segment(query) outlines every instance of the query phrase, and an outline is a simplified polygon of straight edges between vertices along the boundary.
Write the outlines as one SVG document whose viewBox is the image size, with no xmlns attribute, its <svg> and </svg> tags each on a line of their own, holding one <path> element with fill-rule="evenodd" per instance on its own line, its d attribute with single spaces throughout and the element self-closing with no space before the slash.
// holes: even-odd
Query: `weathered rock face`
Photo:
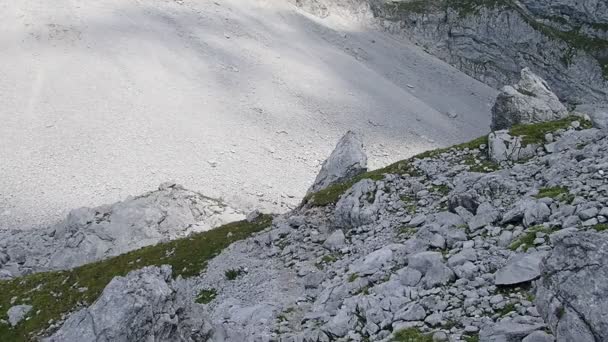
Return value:
<svg viewBox="0 0 608 342">
<path fill-rule="evenodd" d="M 55 334 L 45 341 L 51 342 L 70 341 L 122 341 L 126 342 L 137 341 L 206 341 L 212 334 L 211 329 L 201 306 L 192 302 L 191 297 L 186 290 L 171 280 L 171 269 L 167 266 L 159 267 L 147 267 L 130 273 L 124 277 L 116 277 L 108 284 L 99 298 L 89 307 L 72 314 Z"/>
<path fill-rule="evenodd" d="M 521 72 L 521 79 L 516 85 L 503 87 L 501 92 L 498 96 L 492 110 L 492 121 L 491 126 L 492 130 L 496 130 L 507 129 L 517 124 L 529 124 L 557 120 L 566 117 L 569 113 L 565 107 L 551 90 L 544 80 L 531 72 L 529 68 L 524 68 Z"/>
<path fill-rule="evenodd" d="M 435 0 L 431 1 L 409 0 L 394 1 L 374 0 L 357 0 L 344 3 L 334 0 L 298 0 L 298 5 L 309 2 L 322 3 L 330 14 L 346 10 L 365 20 L 372 15 L 377 25 L 388 31 L 405 36 L 420 45 L 427 51 L 475 78 L 496 88 L 516 82 L 521 68 L 528 67 L 547 81 L 559 97 L 573 103 L 607 101 L 608 87 L 604 74 L 608 69 L 605 64 L 608 53 L 608 35 L 605 3 L 597 0 L 569 1 L 530 0 L 518 1 L 455 1 Z M 372 14 L 366 16 L 360 14 L 366 11 Z"/>
<path fill-rule="evenodd" d="M 335 216 L 336 226 L 341 229 L 349 229 L 373 222 L 376 219 L 379 208 L 376 199 L 377 190 L 374 182 L 368 179 L 364 179 L 357 183 L 346 193 L 341 198 L 336 205 Z"/>
<path fill-rule="evenodd" d="M 447 2 L 440 1 L 441 6 L 420 8 L 412 10 L 411 6 L 392 6 L 385 3 L 373 7 L 377 17 L 386 19 L 383 23 L 384 27 L 391 31 L 405 34 L 426 48 L 430 52 L 472 76 L 490 85 L 497 87 L 515 82 L 522 67 L 528 67 L 548 81 L 559 97 L 573 103 L 606 99 L 607 85 L 603 74 L 607 49 L 605 30 L 591 29 L 605 24 L 604 17 L 588 16 L 586 28 L 582 28 L 570 15 L 585 7 L 589 13 L 600 6 L 596 0 L 587 0 L 561 7 L 549 1 L 531 1 L 518 2 L 511 1 L 490 2 L 474 5 L 467 1 Z M 580 8 L 574 11 L 568 8 Z"/>
<path fill-rule="evenodd" d="M 163 241 L 186 236 L 194 232 L 205 231 L 223 224 L 245 218 L 243 214 L 219 201 L 185 189 L 180 186 L 172 184 L 164 184 L 156 191 L 117 203 L 93 208 L 82 208 L 73 210 L 64 221 L 46 229 L 31 231 L 0 231 L 0 252 L 5 251 L 8 257 L 0 263 L 0 269 L 13 276 L 28 273 L 54 269 L 67 269 L 157 243 Z"/>
<path fill-rule="evenodd" d="M 552 235 L 551 240 L 555 247 L 541 267 L 541 277 L 538 283 L 536 302 L 539 311 L 547 323 L 555 333 L 558 342 L 572 341 L 589 342 L 608 341 L 608 285 L 608 235 L 595 233 L 566 231 Z"/>
<path fill-rule="evenodd" d="M 540 276 L 540 266 L 542 258 L 546 253 L 534 253 L 532 254 L 520 254 L 509 260 L 506 265 L 497 272 L 495 278 L 495 285 L 514 285 L 532 281 Z"/>
<path fill-rule="evenodd" d="M 333 184 L 341 182 L 367 171 L 367 157 L 363 149 L 363 144 L 359 135 L 349 130 L 340 140 L 331 154 L 328 159 L 324 161 L 323 165 L 312 186 L 309 188 L 308 193 L 313 193 L 323 189 Z"/>
<path fill-rule="evenodd" d="M 533 145 L 525 146 L 527 147 L 522 146 L 522 141 L 521 137 L 511 136 L 507 130 L 499 130 L 489 134 L 488 139 L 488 151 L 490 160 L 499 163 L 505 161 L 516 161 L 528 158 L 534 155 L 537 146 Z"/>
</svg>

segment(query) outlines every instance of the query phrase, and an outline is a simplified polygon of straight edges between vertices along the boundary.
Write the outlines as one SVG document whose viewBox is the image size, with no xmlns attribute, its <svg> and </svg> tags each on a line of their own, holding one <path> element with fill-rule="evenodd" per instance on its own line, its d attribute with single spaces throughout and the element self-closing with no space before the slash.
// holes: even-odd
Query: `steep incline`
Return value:
<svg viewBox="0 0 608 342">
<path fill-rule="evenodd" d="M 256 207 L 282 211 L 296 204 L 305 192 L 324 157 L 344 130 L 353 129 L 364 132 L 371 167 L 378 167 L 429 148 L 459 142 L 487 131 L 489 124 L 489 105 L 496 92 L 421 51 L 382 33 L 368 32 L 348 22 L 321 20 L 304 15 L 284 1 L 224 1 L 104 0 L 91 3 L 77 0 L 60 0 L 51 2 L 0 0 L 0 114 L 0 228 L 27 228 L 59 219 L 73 206 L 94 206 L 123 199 L 129 194 L 149 191 L 168 179 L 213 197 L 222 197 L 238 208 Z"/>
</svg>

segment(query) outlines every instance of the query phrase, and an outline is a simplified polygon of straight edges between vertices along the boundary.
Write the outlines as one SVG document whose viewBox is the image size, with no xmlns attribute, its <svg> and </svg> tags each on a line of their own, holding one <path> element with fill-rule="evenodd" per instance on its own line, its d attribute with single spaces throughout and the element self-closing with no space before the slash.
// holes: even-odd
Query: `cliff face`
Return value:
<svg viewBox="0 0 608 342">
<path fill-rule="evenodd" d="M 577 1 L 575 5 L 571 1 L 525 0 L 521 1 L 501 0 L 474 1 L 470 0 L 410 0 L 394 1 L 372 0 L 367 3 L 376 23 L 389 32 L 406 36 L 432 54 L 444 60 L 470 75 L 496 88 L 516 81 L 522 68 L 527 67 L 548 81 L 560 98 L 572 104 L 603 101 L 608 100 L 608 6 L 605 2 L 594 0 Z M 314 0 L 315 8 L 323 8 L 323 12 L 311 11 L 315 14 L 329 15 L 333 8 L 343 10 L 345 5 L 332 4 L 330 0 L 320 1 Z M 302 4 L 306 1 L 298 0 L 305 11 L 312 6 Z M 361 14 L 361 5 L 349 6 Z"/>
</svg>

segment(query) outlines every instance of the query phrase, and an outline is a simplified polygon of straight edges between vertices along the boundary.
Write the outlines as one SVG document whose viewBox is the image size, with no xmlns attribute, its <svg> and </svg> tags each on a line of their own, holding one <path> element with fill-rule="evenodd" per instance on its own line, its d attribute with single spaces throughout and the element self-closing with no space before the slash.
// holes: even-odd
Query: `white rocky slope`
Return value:
<svg viewBox="0 0 608 342">
<path fill-rule="evenodd" d="M 584 117 L 569 117 L 558 122 L 529 125 L 521 142 L 535 147 L 524 161 L 503 160 L 499 165 L 490 161 L 487 139 L 423 154 L 374 172 L 359 175 L 356 183 L 336 183 L 306 198 L 298 209 L 276 216 L 268 228 L 250 238 L 236 242 L 214 257 L 200 275 L 171 280 L 168 268 L 144 268 L 113 280 L 95 303 L 72 314 L 49 331 L 51 341 L 102 340 L 127 341 L 447 341 L 599 342 L 608 339 L 608 329 L 604 318 L 608 311 L 608 205 L 608 131 L 591 127 Z M 12 310 L 23 319 L 35 317 L 37 308 L 17 306 Z M 27 298 L 15 298 L 14 304 L 27 305 Z M 505 132 L 516 137 L 519 131 L 514 128 Z"/>
<path fill-rule="evenodd" d="M 15 229 L 46 226 L 66 216 L 69 210 L 82 205 L 92 207 L 125 199 L 126 195 L 147 192 L 168 179 L 239 208 L 265 208 L 279 213 L 297 205 L 312 181 L 311 176 L 345 130 L 354 129 L 364 133 L 371 167 L 377 167 L 434 147 L 450 145 L 487 131 L 490 106 L 496 92 L 408 43 L 396 40 L 383 32 L 373 32 L 347 18 L 343 21 L 321 20 L 305 14 L 284 0 L 102 0 L 88 3 L 80 0 L 22 1 L 0 0 L 0 197 L 0 228 Z"/>
</svg>

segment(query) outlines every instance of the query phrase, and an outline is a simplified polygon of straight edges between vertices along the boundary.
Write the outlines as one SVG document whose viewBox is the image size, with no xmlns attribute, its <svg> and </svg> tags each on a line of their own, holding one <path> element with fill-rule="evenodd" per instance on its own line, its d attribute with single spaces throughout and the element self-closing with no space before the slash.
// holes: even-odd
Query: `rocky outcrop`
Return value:
<svg viewBox="0 0 608 342">
<path fill-rule="evenodd" d="M 323 16 L 344 12 L 368 22 L 371 16 L 375 25 L 390 32 L 401 35 L 415 42 L 428 52 L 451 64 L 475 78 L 496 88 L 515 83 L 522 68 L 528 67 L 545 80 L 560 98 L 572 103 L 591 103 L 599 101 L 608 102 L 608 90 L 606 57 L 608 53 L 608 23 L 605 3 L 596 0 L 570 1 L 529 0 L 519 1 L 506 0 L 494 1 L 398 0 L 353 0 L 344 2 L 333 0 L 298 0 L 296 4 L 305 7 L 307 3 L 321 4 L 324 9 Z"/>
<path fill-rule="evenodd" d="M 158 190 L 111 205 L 106 205 L 95 208 L 83 208 L 72 210 L 66 219 L 52 227 L 33 231 L 0 231 L 0 273 L 4 278 L 40 271 L 71 268 L 160 242 L 187 236 L 194 232 L 205 231 L 223 224 L 244 218 L 243 214 L 219 201 L 185 189 L 178 185 L 167 183 L 161 185 Z"/>
<path fill-rule="evenodd" d="M 558 120 L 564 118 L 569 114 L 565 106 L 562 104 L 543 79 L 532 73 L 528 67 L 521 70 L 521 79 L 516 85 L 503 87 L 497 98 L 492 110 L 492 117 L 491 130 L 498 130 L 507 129 L 518 124 L 528 124 Z"/>
<path fill-rule="evenodd" d="M 113 341 L 117 342 L 148 341 L 207 341 L 213 333 L 207 319 L 203 307 L 193 302 L 186 289 L 171 279 L 171 269 L 167 266 L 162 267 L 147 267 L 130 273 L 124 277 L 116 277 L 108 284 L 99 298 L 89 307 L 71 314 L 59 330 L 45 341 L 52 342 L 77 341 L 82 342 Z"/>
<path fill-rule="evenodd" d="M 488 139 L 488 146 L 489 158 L 496 163 L 507 161 L 512 161 L 510 162 L 526 159 L 534 155 L 537 147 L 536 145 L 531 145 L 524 147 L 522 143 L 522 138 L 517 136 L 513 136 L 506 130 L 499 130 L 489 134 Z"/>
<path fill-rule="evenodd" d="M 308 190 L 308 194 L 316 192 L 325 188 L 333 184 L 341 182 L 367 171 L 367 157 L 363 149 L 363 144 L 359 135 L 349 130 L 340 140 L 331 154 L 323 163 L 321 169 L 316 178 L 313 184 Z"/>
<path fill-rule="evenodd" d="M 377 189 L 375 183 L 368 179 L 364 179 L 354 185 L 340 199 L 336 205 L 335 216 L 336 226 L 341 229 L 349 229 L 358 227 L 372 222 L 376 219 L 379 208 L 376 199 Z"/>
<path fill-rule="evenodd" d="M 381 23 L 387 30 L 403 34 L 417 42 L 430 52 L 472 76 L 490 85 L 498 88 L 505 84 L 512 84 L 518 77 L 519 70 L 528 67 L 545 79 L 561 98 L 573 103 L 601 101 L 606 101 L 607 87 L 605 76 L 605 56 L 608 50 L 608 42 L 605 32 L 606 19 L 593 14 L 587 18 L 584 26 L 571 16 L 575 12 L 579 12 L 577 16 L 581 19 L 580 8 L 586 8 L 586 12 L 593 12 L 599 7 L 596 0 L 586 0 L 573 5 L 558 7 L 550 1 L 527 1 L 519 2 L 508 0 L 476 3 L 471 1 L 436 1 L 440 6 L 411 6 L 420 0 L 400 2 L 373 2 L 372 8 L 377 17 L 385 20 Z M 568 10 L 574 7 L 580 9 L 574 11 Z"/>
<path fill-rule="evenodd" d="M 608 284 L 608 235 L 588 232 L 565 231 L 552 235 L 551 240 L 555 247 L 541 268 L 541 278 L 538 282 L 536 302 L 539 311 L 556 336 L 558 342 L 566 341 L 595 342 L 608 340 Z"/>
</svg>

